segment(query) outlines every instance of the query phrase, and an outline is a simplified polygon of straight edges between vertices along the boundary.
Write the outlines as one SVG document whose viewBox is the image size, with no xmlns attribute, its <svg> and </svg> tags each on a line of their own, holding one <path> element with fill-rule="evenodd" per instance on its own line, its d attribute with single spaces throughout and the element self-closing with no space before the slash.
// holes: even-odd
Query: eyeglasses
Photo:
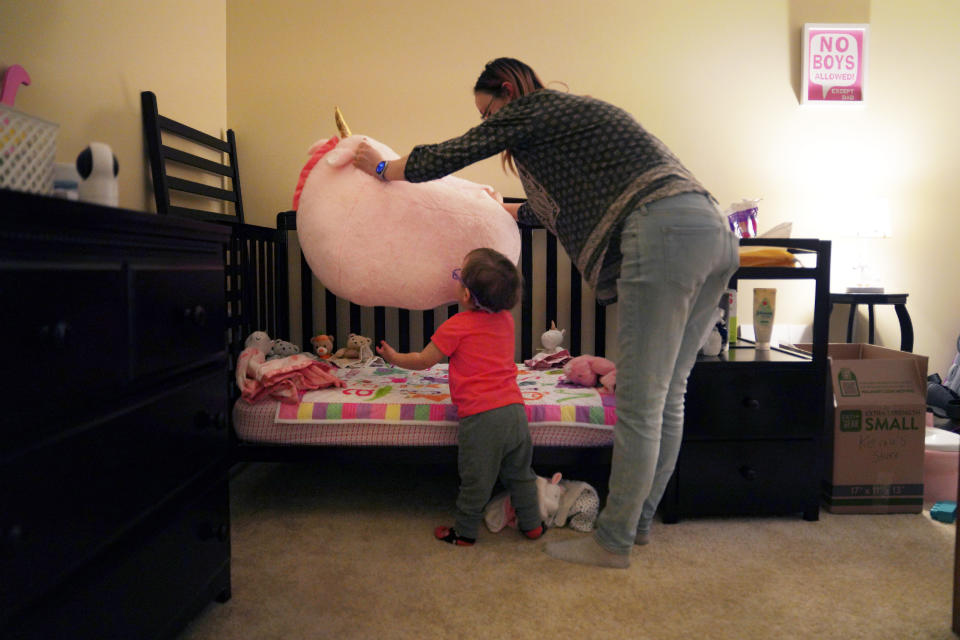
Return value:
<svg viewBox="0 0 960 640">
<path fill-rule="evenodd" d="M 490 115 L 490 110 L 492 103 L 496 98 L 496 96 L 492 96 L 488 103 L 481 116 L 481 120 L 486 120 Z"/>
<path fill-rule="evenodd" d="M 479 302 L 479 301 L 475 294 L 470 289 L 462 279 L 461 274 L 461 268 L 457 268 L 452 271 L 452 279 L 458 282 L 466 289 L 470 291 L 472 302 L 477 309 L 490 313 L 494 312 Z"/>
</svg>

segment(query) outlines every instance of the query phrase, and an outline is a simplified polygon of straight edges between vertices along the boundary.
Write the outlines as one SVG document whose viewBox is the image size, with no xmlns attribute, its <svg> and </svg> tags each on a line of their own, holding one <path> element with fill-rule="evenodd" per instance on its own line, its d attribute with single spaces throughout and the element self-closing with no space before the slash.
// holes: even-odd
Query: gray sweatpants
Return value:
<svg viewBox="0 0 960 640">
<path fill-rule="evenodd" d="M 469 416 L 460 420 L 458 431 L 458 466 L 460 485 L 456 506 L 455 528 L 459 536 L 477 538 L 484 508 L 489 501 L 498 476 L 509 492 L 520 529 L 525 531 L 534 529 L 541 524 L 535 474 L 531 466 L 532 446 L 525 410 L 522 404 L 513 404 Z"/>
</svg>

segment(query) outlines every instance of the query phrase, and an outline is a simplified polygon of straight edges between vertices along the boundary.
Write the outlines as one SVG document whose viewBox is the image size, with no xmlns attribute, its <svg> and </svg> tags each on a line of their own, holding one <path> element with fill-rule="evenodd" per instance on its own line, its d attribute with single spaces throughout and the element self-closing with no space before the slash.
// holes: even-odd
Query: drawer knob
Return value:
<svg viewBox="0 0 960 640">
<path fill-rule="evenodd" d="M 227 427 L 227 420 L 225 412 L 216 412 L 200 411 L 196 417 L 196 426 L 198 430 L 203 430 L 209 428 L 221 430 Z"/>
<path fill-rule="evenodd" d="M 739 468 L 739 471 L 742 477 L 749 481 L 753 481 L 757 478 L 758 474 L 757 470 L 753 468 L 748 465 L 744 465 Z"/>
<path fill-rule="evenodd" d="M 65 348 L 69 345 L 73 331 L 69 323 L 63 320 L 54 323 L 43 325 L 40 329 L 40 340 L 59 349 Z"/>
<path fill-rule="evenodd" d="M 191 322 L 197 326 L 202 327 L 206 325 L 207 317 L 207 313 L 204 307 L 200 305 L 198 305 L 192 308 L 189 307 L 184 310 L 184 318 L 189 322 Z"/>
<path fill-rule="evenodd" d="M 3 542 L 13 545 L 19 543 L 23 537 L 23 530 L 21 524 L 14 524 L 4 529 L 3 534 Z"/>
<path fill-rule="evenodd" d="M 197 531 L 198 538 L 202 541 L 206 541 L 214 539 L 221 542 L 225 542 L 229 536 L 229 528 L 227 524 L 223 523 L 217 525 L 213 523 L 203 522 L 198 525 Z"/>
<path fill-rule="evenodd" d="M 743 403 L 742 403 L 745 408 L 753 410 L 758 409 L 760 405 L 759 401 L 754 398 L 746 397 L 748 398 L 744 398 Z"/>
</svg>

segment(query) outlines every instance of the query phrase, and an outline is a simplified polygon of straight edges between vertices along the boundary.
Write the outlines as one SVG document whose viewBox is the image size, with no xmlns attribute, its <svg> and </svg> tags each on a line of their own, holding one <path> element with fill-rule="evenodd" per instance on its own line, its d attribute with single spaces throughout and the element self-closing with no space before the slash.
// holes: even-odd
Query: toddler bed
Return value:
<svg viewBox="0 0 960 640">
<path fill-rule="evenodd" d="M 446 363 L 420 372 L 394 368 L 379 359 L 369 366 L 344 368 L 336 373 L 346 385 L 305 392 L 297 403 L 268 399 L 252 404 L 235 396 L 232 420 L 235 450 L 238 460 L 278 461 L 327 457 L 448 464 L 456 460 L 456 408 L 450 403 Z M 521 363 L 537 354 L 541 335 L 554 323 L 565 332 L 562 346 L 573 356 L 583 353 L 606 355 L 607 319 L 604 307 L 597 304 L 551 234 L 542 228 L 521 225 L 521 272 L 525 283 L 521 302 L 515 310 L 518 332 L 515 352 L 534 445 L 534 462 L 545 474 L 559 468 L 608 465 L 615 414 L 613 395 L 602 390 L 568 384 L 560 369 L 529 368 Z M 244 318 L 232 323 L 231 345 L 235 356 L 243 347 L 244 331 L 263 329 L 272 337 L 290 340 L 310 353 L 310 337 L 320 334 L 333 335 L 335 348 L 345 345 L 350 332 L 368 337 L 376 344 L 384 338 L 401 351 L 421 350 L 439 324 L 458 310 L 456 304 L 425 311 L 359 306 L 337 298 L 312 275 L 296 244 L 296 212 L 279 213 L 275 241 L 239 230 L 236 257 L 249 263 L 241 266 L 239 304 L 232 315 Z M 587 335 L 594 336 L 590 344 L 584 344 Z"/>
</svg>

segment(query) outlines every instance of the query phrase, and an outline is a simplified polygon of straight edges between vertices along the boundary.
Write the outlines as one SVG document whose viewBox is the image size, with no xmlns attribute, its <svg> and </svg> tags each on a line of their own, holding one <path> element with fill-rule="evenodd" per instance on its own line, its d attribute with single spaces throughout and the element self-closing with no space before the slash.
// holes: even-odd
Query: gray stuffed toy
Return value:
<svg viewBox="0 0 960 640">
<path fill-rule="evenodd" d="M 269 360 L 281 358 L 297 354 L 301 352 L 301 348 L 294 344 L 284 340 L 276 339 L 266 356 L 266 360 Z"/>
</svg>

